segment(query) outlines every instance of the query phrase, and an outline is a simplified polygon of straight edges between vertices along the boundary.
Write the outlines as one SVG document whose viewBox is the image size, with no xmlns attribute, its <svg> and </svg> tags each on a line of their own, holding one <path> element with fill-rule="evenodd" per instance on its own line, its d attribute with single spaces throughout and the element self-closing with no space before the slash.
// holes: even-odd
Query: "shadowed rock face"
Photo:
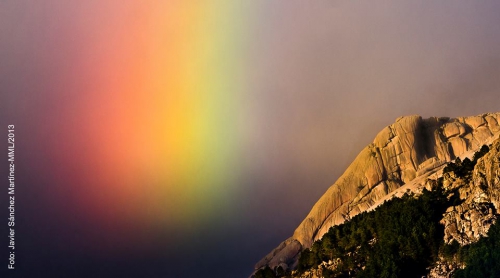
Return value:
<svg viewBox="0 0 500 278">
<path fill-rule="evenodd" d="M 469 117 L 451 118 L 435 118 L 423 119 L 419 116 L 410 116 L 398 118 L 396 122 L 385 128 L 377 135 L 373 143 L 364 148 L 343 174 L 326 192 L 317 202 L 307 216 L 297 228 L 292 237 L 286 240 L 264 258 L 256 264 L 255 268 L 259 269 L 267 265 L 272 268 L 279 266 L 293 268 L 300 250 L 310 247 L 314 241 L 321 239 L 331 226 L 337 225 L 368 209 L 392 192 L 404 185 L 439 169 L 445 164 L 464 154 L 477 151 L 485 144 L 490 144 L 500 135 L 500 113 L 495 113 Z"/>
</svg>

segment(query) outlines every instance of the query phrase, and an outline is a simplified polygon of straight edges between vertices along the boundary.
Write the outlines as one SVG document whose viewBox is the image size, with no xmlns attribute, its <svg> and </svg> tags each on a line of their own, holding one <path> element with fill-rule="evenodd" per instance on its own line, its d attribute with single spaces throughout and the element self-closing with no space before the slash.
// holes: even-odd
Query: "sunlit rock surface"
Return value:
<svg viewBox="0 0 500 278">
<path fill-rule="evenodd" d="M 291 237 L 282 243 L 256 264 L 255 270 L 267 265 L 273 268 L 280 265 L 284 268 L 293 269 L 300 251 L 311 246 L 314 241 L 321 239 L 331 226 L 340 224 L 361 212 L 374 208 L 384 200 L 395 195 L 402 195 L 406 190 L 417 191 L 424 187 L 428 177 L 440 175 L 445 164 L 460 157 L 470 156 L 484 145 L 492 143 L 500 135 L 500 113 L 490 113 L 477 116 L 453 118 L 433 118 L 423 119 L 417 115 L 398 118 L 396 122 L 383 129 L 375 138 L 373 143 L 364 148 L 342 175 L 325 193 L 316 203 L 308 215 L 296 229 Z M 483 180 L 479 183 L 498 184 L 498 164 L 493 165 L 483 159 L 477 165 L 485 170 L 476 170 Z M 481 207 L 479 214 L 465 205 L 460 208 L 455 208 L 449 211 L 449 223 L 455 222 L 457 214 L 469 211 L 468 218 L 488 217 L 489 210 Z M 499 190 L 491 190 L 483 194 L 475 189 L 471 189 L 479 200 L 485 196 L 497 207 L 500 201 Z M 461 231 L 456 224 L 459 232 L 473 238 L 484 232 L 478 227 L 471 226 Z M 448 230 L 455 228 L 449 224 Z M 468 204 L 474 208 L 476 203 Z M 482 188 L 477 184 L 474 188 Z M 454 236 L 449 233 L 449 239 Z"/>
</svg>

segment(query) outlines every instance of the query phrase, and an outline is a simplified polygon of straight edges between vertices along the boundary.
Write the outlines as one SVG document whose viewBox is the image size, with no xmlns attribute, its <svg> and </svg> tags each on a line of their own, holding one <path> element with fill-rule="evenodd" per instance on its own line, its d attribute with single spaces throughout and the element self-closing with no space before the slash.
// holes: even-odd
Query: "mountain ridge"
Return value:
<svg viewBox="0 0 500 278">
<path fill-rule="evenodd" d="M 292 236 L 283 242 L 255 265 L 256 270 L 268 266 L 272 268 L 280 266 L 284 269 L 292 269 L 296 267 L 297 258 L 301 250 L 311 247 L 312 243 L 321 238 L 333 225 L 338 225 L 360 213 L 374 208 L 384 199 L 388 196 L 404 193 L 400 189 L 405 187 L 411 191 L 421 188 L 429 176 L 434 175 L 444 168 L 445 164 L 459 157 L 469 156 L 483 145 L 491 143 L 500 136 L 500 113 L 487 113 L 476 116 L 452 118 L 446 117 L 433 117 L 425 119 L 417 115 L 401 117 L 378 133 L 373 142 L 363 149 L 334 184 L 328 188 L 294 232 Z"/>
</svg>

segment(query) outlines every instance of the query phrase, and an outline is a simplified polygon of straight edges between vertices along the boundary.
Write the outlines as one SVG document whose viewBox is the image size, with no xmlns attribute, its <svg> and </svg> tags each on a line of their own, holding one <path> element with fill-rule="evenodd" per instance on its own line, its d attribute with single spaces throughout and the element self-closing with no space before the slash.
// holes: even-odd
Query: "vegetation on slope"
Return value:
<svg viewBox="0 0 500 278">
<path fill-rule="evenodd" d="M 464 262 L 466 266 L 465 269 L 458 269 L 453 277 L 462 278 L 478 277 L 485 278 L 493 278 L 500 277 L 500 224 L 497 222 L 496 224 L 492 225 L 486 237 L 481 238 L 478 242 L 458 248 L 457 253 L 460 260 Z"/>
<path fill-rule="evenodd" d="M 360 214 L 347 223 L 334 227 L 320 240 L 314 243 L 311 249 L 304 250 L 301 255 L 298 267 L 299 272 L 316 267 L 322 262 L 336 259 L 340 262 L 335 269 L 327 275 L 331 277 L 420 277 L 426 273 L 426 268 L 437 259 L 438 251 L 444 235 L 443 227 L 438 223 L 447 206 L 448 201 L 440 185 L 431 191 L 424 190 L 423 194 L 417 198 L 410 194 L 390 200 L 376 210 L 368 213 Z"/>
</svg>

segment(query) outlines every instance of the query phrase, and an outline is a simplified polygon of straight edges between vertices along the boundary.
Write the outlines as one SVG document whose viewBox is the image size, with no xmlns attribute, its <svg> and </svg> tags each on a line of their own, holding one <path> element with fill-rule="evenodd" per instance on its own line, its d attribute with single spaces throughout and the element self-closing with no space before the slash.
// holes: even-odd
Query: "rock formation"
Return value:
<svg viewBox="0 0 500 278">
<path fill-rule="evenodd" d="M 489 151 L 486 155 L 479 159 L 474 168 L 472 176 L 469 179 L 456 176 L 453 172 L 443 174 L 443 185 L 445 189 L 450 190 L 456 189 L 458 192 L 458 197 L 459 203 L 448 208 L 444 214 L 440 223 L 444 225 L 444 239 L 445 243 L 450 244 L 455 241 L 461 245 L 466 245 L 477 242 L 481 238 L 486 236 L 491 226 L 497 221 L 500 203 L 500 139 L 497 139 L 490 147 Z M 446 260 L 441 258 L 430 271 L 427 277 L 432 278 L 445 278 L 452 277 L 454 273 L 457 269 L 467 267 L 464 263 L 459 261 L 455 258 Z"/>
<path fill-rule="evenodd" d="M 472 178 L 469 180 L 464 180 L 455 176 L 453 172 L 444 174 L 445 178 L 444 187 L 448 189 L 457 188 L 459 193 L 460 204 L 448 208 L 441 222 L 445 227 L 445 243 L 451 243 L 454 239 L 461 245 L 466 245 L 477 241 L 487 233 L 491 225 L 495 222 L 500 207 L 500 140 L 497 140 L 491 147 L 489 152 L 485 156 L 478 160 L 477 164 L 474 169 Z"/>
<path fill-rule="evenodd" d="M 326 192 L 318 201 L 290 238 L 286 240 L 255 265 L 256 270 L 266 266 L 273 268 L 279 265 L 285 268 L 294 268 L 298 255 L 303 248 L 308 248 L 328 231 L 331 226 L 340 224 L 361 212 L 374 208 L 384 200 L 396 194 L 401 194 L 406 190 L 415 190 L 422 187 L 430 176 L 440 173 L 446 163 L 455 160 L 455 158 L 469 156 L 486 144 L 491 144 L 500 135 L 500 113 L 469 117 L 451 118 L 435 118 L 423 119 L 419 116 L 399 117 L 396 122 L 385 128 L 376 136 L 373 143 L 364 148 L 343 174 Z M 494 217 L 488 218 L 491 207 L 484 206 L 485 199 L 493 204 L 496 210 L 500 202 L 500 194 L 495 191 L 481 191 L 484 185 L 498 184 L 499 171 L 497 158 L 494 163 L 481 160 L 474 173 L 474 183 L 468 193 L 460 193 L 471 197 L 458 206 L 450 210 L 443 220 L 447 225 L 449 240 L 458 238 L 464 242 L 469 242 L 484 232 L 480 227 L 471 226 L 462 230 L 454 227 L 465 227 L 462 222 L 458 222 L 457 215 L 464 213 L 471 221 L 478 218 L 492 221 Z"/>
</svg>

